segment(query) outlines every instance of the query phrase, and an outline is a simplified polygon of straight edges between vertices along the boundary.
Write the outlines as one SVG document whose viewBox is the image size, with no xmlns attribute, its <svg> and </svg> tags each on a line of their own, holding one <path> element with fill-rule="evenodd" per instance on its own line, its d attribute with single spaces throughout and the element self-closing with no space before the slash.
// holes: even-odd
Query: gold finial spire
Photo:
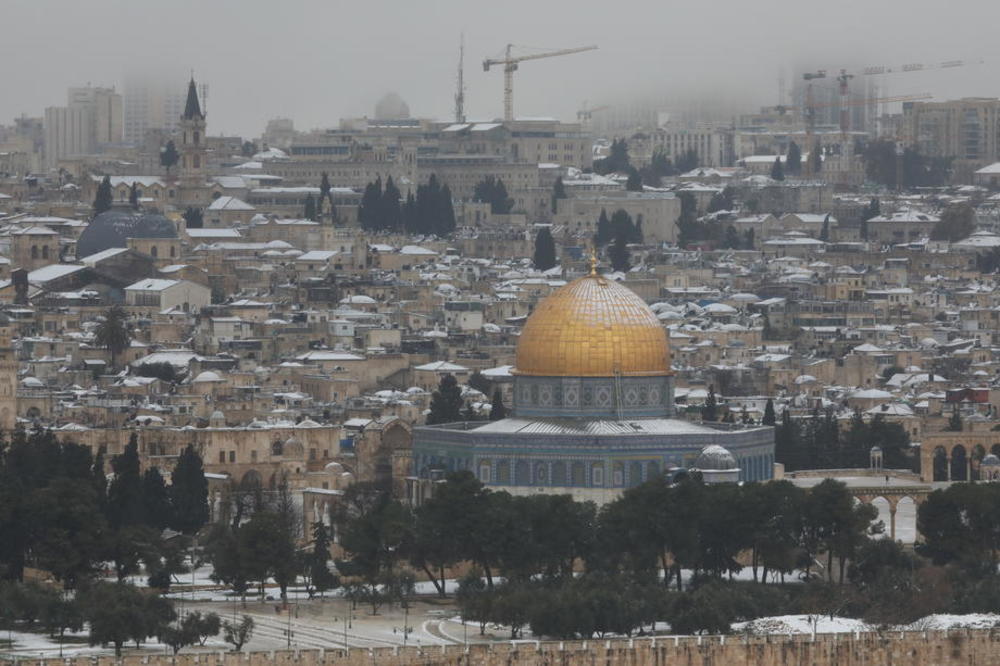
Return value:
<svg viewBox="0 0 1000 666">
<path fill-rule="evenodd" d="M 590 268 L 590 276 L 597 276 L 597 270 L 598 260 L 595 246 L 592 243 L 590 246 L 589 258 Z"/>
</svg>

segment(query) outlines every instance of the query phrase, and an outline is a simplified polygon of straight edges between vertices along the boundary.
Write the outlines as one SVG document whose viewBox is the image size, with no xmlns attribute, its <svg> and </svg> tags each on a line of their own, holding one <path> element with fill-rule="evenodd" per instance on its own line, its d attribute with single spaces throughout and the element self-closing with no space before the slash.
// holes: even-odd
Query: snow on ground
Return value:
<svg viewBox="0 0 1000 666">
<path fill-rule="evenodd" d="M 737 633 L 749 632 L 755 634 L 801 634 L 824 633 L 846 633 L 869 630 L 869 626 L 864 622 L 860 620 L 835 616 L 831 619 L 829 615 L 820 616 L 800 615 L 786 615 L 758 618 L 748 622 L 733 623 L 732 630 Z"/>
<path fill-rule="evenodd" d="M 975 629 L 1000 627 L 1000 614 L 969 614 L 963 615 L 937 614 L 926 617 L 902 628 L 909 630 L 943 630 L 959 628 L 970 628 Z"/>
</svg>

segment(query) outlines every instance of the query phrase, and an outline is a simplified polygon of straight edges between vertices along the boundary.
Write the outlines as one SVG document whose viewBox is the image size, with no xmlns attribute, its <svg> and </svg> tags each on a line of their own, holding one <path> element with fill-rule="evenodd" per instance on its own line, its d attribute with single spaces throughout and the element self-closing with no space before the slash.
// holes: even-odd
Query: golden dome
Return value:
<svg viewBox="0 0 1000 666">
<path fill-rule="evenodd" d="M 518 344 L 515 371 L 518 375 L 576 377 L 653 376 L 670 374 L 670 355 L 666 332 L 646 303 L 628 288 L 610 280 L 591 274 L 571 282 L 541 301 L 526 322 Z"/>
</svg>

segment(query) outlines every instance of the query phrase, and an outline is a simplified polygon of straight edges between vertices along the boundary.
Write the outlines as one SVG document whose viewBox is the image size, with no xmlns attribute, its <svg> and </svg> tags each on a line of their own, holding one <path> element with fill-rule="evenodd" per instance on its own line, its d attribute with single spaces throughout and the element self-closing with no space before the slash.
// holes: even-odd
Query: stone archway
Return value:
<svg viewBox="0 0 1000 666">
<path fill-rule="evenodd" d="M 950 474 L 949 480 L 954 481 L 969 481 L 969 461 L 966 449 L 963 445 L 957 443 L 951 450 L 949 470 Z"/>
</svg>

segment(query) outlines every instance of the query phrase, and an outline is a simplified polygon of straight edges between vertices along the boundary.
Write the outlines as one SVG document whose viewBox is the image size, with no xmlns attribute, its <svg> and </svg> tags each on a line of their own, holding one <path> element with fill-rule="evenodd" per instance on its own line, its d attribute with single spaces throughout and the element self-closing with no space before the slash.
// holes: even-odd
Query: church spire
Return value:
<svg viewBox="0 0 1000 666">
<path fill-rule="evenodd" d="M 187 120 L 196 118 L 203 119 L 204 115 L 202 114 L 199 101 L 195 82 L 192 75 L 189 85 L 187 97 L 183 119 Z"/>
</svg>

